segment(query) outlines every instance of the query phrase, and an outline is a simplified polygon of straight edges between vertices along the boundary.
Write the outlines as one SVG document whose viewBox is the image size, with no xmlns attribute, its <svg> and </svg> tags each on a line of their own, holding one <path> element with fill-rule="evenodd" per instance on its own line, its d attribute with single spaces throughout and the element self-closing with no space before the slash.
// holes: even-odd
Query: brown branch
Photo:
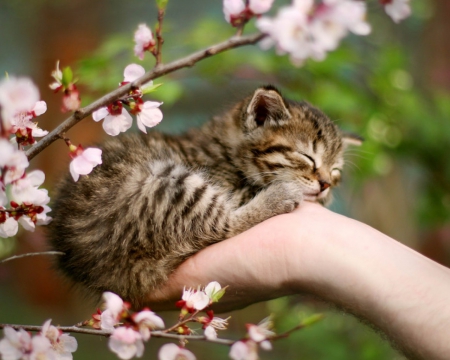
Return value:
<svg viewBox="0 0 450 360">
<path fill-rule="evenodd" d="M 45 252 L 39 252 L 29 253 L 18 255 L 13 256 L 0 261 L 0 264 L 5 263 L 5 262 L 26 257 L 42 255 L 65 255 L 65 253 L 64 252 L 54 251 L 47 251 Z"/>
<path fill-rule="evenodd" d="M 162 36 L 162 25 L 165 13 L 165 9 L 159 9 L 158 12 L 158 22 L 156 30 L 157 45 L 155 46 L 157 47 L 156 52 L 156 65 L 154 66 L 159 66 L 162 62 L 162 46 L 164 42 L 164 40 Z"/>
<path fill-rule="evenodd" d="M 227 345 L 231 345 L 236 341 L 227 339 L 208 339 L 203 335 L 186 335 L 168 334 L 162 331 L 151 331 L 151 336 L 153 337 L 183 340 L 207 341 L 219 344 Z M 74 326 L 57 326 L 58 329 L 65 333 L 75 333 L 108 337 L 111 335 L 111 332 L 102 330 L 91 329 L 87 329 Z M 0 324 L 0 330 L 8 326 L 16 330 L 23 329 L 27 331 L 38 332 L 42 330 L 42 326 L 25 325 L 9 324 Z"/>
<path fill-rule="evenodd" d="M 25 152 L 29 160 L 30 160 L 55 141 L 60 138 L 60 134 L 64 133 L 80 121 L 88 116 L 101 107 L 105 106 L 127 94 L 133 89 L 135 89 L 152 80 L 173 72 L 182 68 L 193 66 L 197 62 L 214 55 L 231 49 L 247 45 L 256 44 L 267 35 L 260 33 L 239 37 L 233 37 L 221 43 L 214 45 L 185 57 L 167 64 L 158 66 L 148 72 L 141 77 L 132 82 L 112 91 L 89 105 L 76 111 L 68 118 L 56 128 Z"/>
</svg>

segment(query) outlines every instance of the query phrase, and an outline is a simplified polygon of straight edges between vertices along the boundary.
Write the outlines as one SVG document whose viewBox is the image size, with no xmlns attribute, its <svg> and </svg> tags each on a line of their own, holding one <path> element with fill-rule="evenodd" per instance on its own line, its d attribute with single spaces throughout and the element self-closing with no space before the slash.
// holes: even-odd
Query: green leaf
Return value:
<svg viewBox="0 0 450 360">
<path fill-rule="evenodd" d="M 156 89 L 163 85 L 163 83 L 158 83 L 160 84 L 154 84 L 146 86 L 145 83 L 141 88 L 143 94 L 148 94 L 148 93 L 156 91 Z"/>
<path fill-rule="evenodd" d="M 68 87 L 73 81 L 73 73 L 71 68 L 69 67 L 65 67 L 62 72 L 62 85 L 63 83 L 64 87 Z"/>
<path fill-rule="evenodd" d="M 322 314 L 314 314 L 302 320 L 300 324 L 303 327 L 307 327 L 312 325 L 320 321 L 324 318 L 324 315 Z"/>
</svg>

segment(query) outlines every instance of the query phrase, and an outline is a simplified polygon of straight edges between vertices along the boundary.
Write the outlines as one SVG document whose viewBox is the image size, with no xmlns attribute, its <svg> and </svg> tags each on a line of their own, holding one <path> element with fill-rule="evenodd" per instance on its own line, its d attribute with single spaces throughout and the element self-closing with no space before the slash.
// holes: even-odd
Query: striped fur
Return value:
<svg viewBox="0 0 450 360">
<path fill-rule="evenodd" d="M 68 176 L 59 186 L 53 207 L 54 220 L 50 227 L 50 243 L 54 249 L 66 254 L 57 258 L 59 269 L 76 283 L 80 283 L 92 293 L 98 294 L 106 290 L 115 292 L 135 306 L 142 306 L 148 293 L 163 283 L 174 269 L 187 258 L 207 246 L 240 233 L 270 217 L 292 211 L 302 200 L 326 202 L 330 195 L 330 187 L 338 184 L 343 161 L 342 153 L 345 146 L 345 138 L 334 124 L 321 112 L 305 102 L 296 103 L 283 99 L 275 87 L 268 86 L 259 89 L 222 116 L 215 118 L 200 129 L 194 129 L 182 135 L 166 135 L 159 133 L 125 135 L 112 138 L 103 145 L 103 164 L 76 183 Z"/>
</svg>

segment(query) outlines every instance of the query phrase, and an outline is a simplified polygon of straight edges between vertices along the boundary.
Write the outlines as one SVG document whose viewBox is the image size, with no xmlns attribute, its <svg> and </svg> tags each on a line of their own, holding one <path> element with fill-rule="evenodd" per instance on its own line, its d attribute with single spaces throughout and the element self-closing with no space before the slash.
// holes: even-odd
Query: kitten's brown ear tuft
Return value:
<svg viewBox="0 0 450 360">
<path fill-rule="evenodd" d="M 277 89 L 270 85 L 256 90 L 246 110 L 246 124 L 247 130 L 252 130 L 260 126 L 267 124 L 274 125 L 278 125 L 284 121 L 288 120 L 291 116 L 286 103 Z"/>
<path fill-rule="evenodd" d="M 364 140 L 364 138 L 356 134 L 352 133 L 345 132 L 342 136 L 342 139 L 345 147 L 352 145 L 353 146 L 361 146 Z"/>
</svg>

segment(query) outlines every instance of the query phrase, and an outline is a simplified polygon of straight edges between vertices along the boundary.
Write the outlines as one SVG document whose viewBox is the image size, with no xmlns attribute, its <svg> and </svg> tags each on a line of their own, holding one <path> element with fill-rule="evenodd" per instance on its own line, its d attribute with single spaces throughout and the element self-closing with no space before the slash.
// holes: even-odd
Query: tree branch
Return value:
<svg viewBox="0 0 450 360">
<path fill-rule="evenodd" d="M 183 339 L 184 340 L 207 341 L 219 344 L 226 345 L 232 345 L 236 340 L 222 339 L 208 339 L 202 335 L 185 335 L 169 334 L 162 331 L 151 331 L 151 336 L 153 337 L 173 339 L 179 340 Z M 87 329 L 74 326 L 57 326 L 58 329 L 65 333 L 76 333 L 101 336 L 108 337 L 111 335 L 111 332 L 102 330 L 91 329 Z M 8 326 L 16 330 L 23 329 L 27 331 L 38 332 L 42 330 L 42 326 L 25 325 L 9 324 L 0 324 L 0 330 Z"/>
<path fill-rule="evenodd" d="M 62 123 L 25 152 L 29 160 L 30 160 L 55 141 L 60 138 L 60 134 L 64 133 L 80 121 L 90 115 L 99 108 L 107 105 L 125 95 L 131 91 L 152 80 L 175 71 L 179 69 L 192 66 L 199 61 L 225 51 L 235 48 L 247 45 L 256 44 L 267 35 L 260 33 L 239 37 L 233 37 L 221 43 L 214 45 L 183 58 L 164 65 L 160 65 L 149 71 L 141 77 L 132 82 L 121 87 L 109 93 L 87 106 L 76 111 Z"/>
<path fill-rule="evenodd" d="M 54 251 L 48 251 L 44 252 L 39 252 L 29 253 L 18 255 L 13 256 L 0 261 L 0 264 L 16 259 L 33 256 L 44 255 L 65 255 L 65 253 L 64 252 Z"/>
</svg>

